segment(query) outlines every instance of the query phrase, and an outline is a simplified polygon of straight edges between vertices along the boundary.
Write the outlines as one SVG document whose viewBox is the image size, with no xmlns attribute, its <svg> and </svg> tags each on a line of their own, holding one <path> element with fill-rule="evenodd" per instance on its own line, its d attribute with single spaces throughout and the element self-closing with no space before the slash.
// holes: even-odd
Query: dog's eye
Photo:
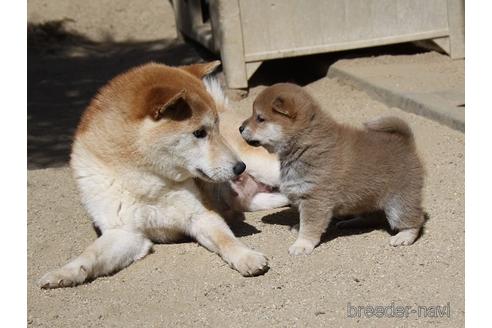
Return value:
<svg viewBox="0 0 492 328">
<path fill-rule="evenodd" d="M 197 138 L 205 138 L 207 136 L 207 132 L 204 128 L 200 128 L 202 129 L 199 129 L 193 132 L 193 135 Z"/>
<path fill-rule="evenodd" d="M 265 121 L 265 120 L 261 115 L 257 115 L 256 117 L 256 121 L 260 123 Z"/>
</svg>

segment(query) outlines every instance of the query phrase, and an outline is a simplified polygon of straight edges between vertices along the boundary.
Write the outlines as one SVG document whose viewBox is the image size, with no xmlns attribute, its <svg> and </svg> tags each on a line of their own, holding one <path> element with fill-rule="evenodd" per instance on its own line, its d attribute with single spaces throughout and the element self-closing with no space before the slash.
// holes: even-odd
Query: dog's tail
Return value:
<svg viewBox="0 0 492 328">
<path fill-rule="evenodd" d="M 412 131 L 407 123 L 398 117 L 389 116 L 387 117 L 382 117 L 372 120 L 363 124 L 369 130 L 388 133 L 396 134 L 413 141 L 413 135 Z"/>
<path fill-rule="evenodd" d="M 220 82 L 217 76 L 207 76 L 202 80 L 207 90 L 212 97 L 216 103 L 218 112 L 224 112 L 228 110 L 228 99 Z"/>
</svg>

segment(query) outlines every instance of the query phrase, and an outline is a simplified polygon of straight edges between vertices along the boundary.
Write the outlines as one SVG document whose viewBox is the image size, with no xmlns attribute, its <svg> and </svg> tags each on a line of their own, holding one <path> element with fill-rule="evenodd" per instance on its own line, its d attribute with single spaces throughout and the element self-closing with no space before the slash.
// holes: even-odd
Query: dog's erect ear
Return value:
<svg viewBox="0 0 492 328">
<path fill-rule="evenodd" d="M 279 113 L 293 119 L 294 117 L 295 119 L 296 114 L 292 107 L 288 105 L 284 97 L 280 96 L 278 96 L 273 100 L 272 105 L 272 109 L 278 113 Z"/>
<path fill-rule="evenodd" d="M 195 76 L 200 79 L 209 74 L 213 72 L 217 67 L 221 65 L 221 62 L 218 60 L 212 62 L 193 64 L 185 66 L 181 66 L 180 68 Z"/>
<path fill-rule="evenodd" d="M 186 102 L 186 89 L 174 90 L 158 87 L 155 88 L 151 89 L 148 99 L 151 110 L 151 116 L 156 121 L 164 117 L 176 120 L 183 120 L 191 116 L 191 110 Z"/>
</svg>

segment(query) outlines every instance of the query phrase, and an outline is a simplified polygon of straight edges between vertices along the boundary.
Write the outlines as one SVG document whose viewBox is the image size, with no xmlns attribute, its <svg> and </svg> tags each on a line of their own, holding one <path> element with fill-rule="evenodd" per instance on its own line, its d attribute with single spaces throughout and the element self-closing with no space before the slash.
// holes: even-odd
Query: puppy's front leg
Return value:
<svg viewBox="0 0 492 328">
<path fill-rule="evenodd" d="M 40 288 L 53 288 L 74 286 L 82 283 L 91 278 L 109 274 L 126 267 L 134 261 L 144 257 L 149 251 L 152 246 L 152 242 L 139 233 L 127 231 L 122 229 L 112 229 L 103 231 L 103 234 L 97 239 L 80 255 L 59 269 L 46 273 L 39 281 Z"/>
<path fill-rule="evenodd" d="M 233 233 L 221 217 L 211 211 L 194 217 L 192 222 L 191 235 L 203 246 L 209 250 L 220 255 L 225 262 L 244 276 L 255 276 L 263 273 L 268 270 L 268 259 L 262 254 L 252 250 L 237 240 Z"/>
<path fill-rule="evenodd" d="M 292 255 L 307 255 L 311 254 L 314 248 L 319 244 L 321 236 L 325 231 L 332 217 L 332 208 L 327 206 L 320 201 L 316 200 L 309 199 L 301 201 L 299 207 L 300 217 L 299 232 L 298 237 L 294 244 L 289 249 L 289 253 Z"/>
</svg>

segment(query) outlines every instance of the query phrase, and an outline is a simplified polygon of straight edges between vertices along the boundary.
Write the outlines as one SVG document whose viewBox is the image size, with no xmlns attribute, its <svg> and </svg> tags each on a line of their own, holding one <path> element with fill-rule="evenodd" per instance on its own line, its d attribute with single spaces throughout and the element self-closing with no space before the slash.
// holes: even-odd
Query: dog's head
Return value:
<svg viewBox="0 0 492 328">
<path fill-rule="evenodd" d="M 137 114 L 141 123 L 138 140 L 138 151 L 144 158 L 145 163 L 151 166 L 161 174 L 176 181 L 181 181 L 191 177 L 199 178 L 213 182 L 221 182 L 229 180 L 245 171 L 245 165 L 231 149 L 221 135 L 219 129 L 219 118 L 215 102 L 205 88 L 201 78 L 213 71 L 221 63 L 219 61 L 174 68 L 161 65 L 159 72 L 156 76 L 156 80 L 149 83 L 139 96 L 141 109 Z M 154 79 L 149 74 L 146 79 Z"/>
<path fill-rule="evenodd" d="M 251 146 L 263 146 L 270 152 L 278 153 L 293 138 L 304 129 L 308 127 L 312 118 L 315 103 L 309 94 L 300 87 L 296 85 L 288 83 L 280 83 L 269 87 L 264 90 L 258 95 L 253 104 L 253 109 L 252 116 L 243 122 L 239 129 L 242 136 Z"/>
</svg>

